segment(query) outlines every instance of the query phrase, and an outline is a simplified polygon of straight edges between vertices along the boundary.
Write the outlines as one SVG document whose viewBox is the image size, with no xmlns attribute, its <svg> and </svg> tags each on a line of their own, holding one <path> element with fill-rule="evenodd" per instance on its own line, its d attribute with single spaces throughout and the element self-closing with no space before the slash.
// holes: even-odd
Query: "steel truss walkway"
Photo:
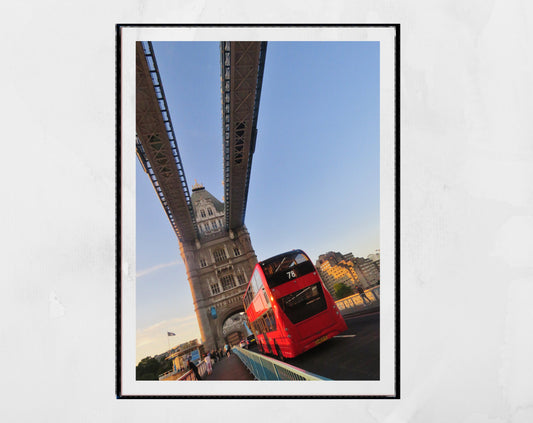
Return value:
<svg viewBox="0 0 533 423">
<path fill-rule="evenodd" d="M 226 231 L 243 227 L 249 184 L 250 173 L 257 134 L 257 121 L 266 51 L 266 42 L 222 42 L 220 47 L 221 59 L 223 148 L 224 158 L 224 194 Z M 136 108 L 137 154 L 145 170 L 149 176 L 175 232 L 181 242 L 193 241 L 200 237 L 191 202 L 190 195 L 173 128 L 155 56 L 150 42 L 138 42 L 136 46 Z"/>
</svg>

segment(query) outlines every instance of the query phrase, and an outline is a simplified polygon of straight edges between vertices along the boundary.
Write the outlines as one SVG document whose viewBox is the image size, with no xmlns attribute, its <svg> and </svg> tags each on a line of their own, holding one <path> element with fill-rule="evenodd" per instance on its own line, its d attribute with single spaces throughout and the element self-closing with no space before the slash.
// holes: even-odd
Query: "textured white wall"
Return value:
<svg viewBox="0 0 533 423">
<path fill-rule="evenodd" d="M 255 407 L 273 405 L 264 401 L 240 401 L 239 415 L 255 415 L 259 421 L 291 421 L 330 413 L 330 420 L 369 422 L 529 422 L 533 420 L 533 344 L 531 325 L 533 234 L 533 113 L 532 2 L 515 0 L 418 2 L 272 1 L 251 7 L 248 2 L 96 1 L 81 3 L 53 1 L 5 2 L 0 6 L 2 45 L 2 95 L 0 100 L 3 132 L 1 177 L 2 291 L 0 298 L 1 414 L 6 421 L 128 421 L 232 420 L 232 403 L 203 401 L 119 401 L 115 399 L 114 325 L 115 309 L 114 175 L 115 139 L 115 23 L 170 22 L 402 23 L 402 147 L 402 281 L 402 399 L 365 401 L 278 401 L 269 413 L 254 414 Z"/>
</svg>

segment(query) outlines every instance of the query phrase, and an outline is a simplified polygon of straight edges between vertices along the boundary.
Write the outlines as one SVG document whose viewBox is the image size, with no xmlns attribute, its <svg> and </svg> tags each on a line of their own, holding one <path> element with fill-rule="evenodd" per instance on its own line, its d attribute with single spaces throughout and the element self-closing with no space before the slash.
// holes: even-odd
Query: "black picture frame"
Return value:
<svg viewBox="0 0 533 423">
<path fill-rule="evenodd" d="M 116 357 L 115 393 L 117 399 L 400 399 L 401 378 L 400 353 L 401 340 L 400 333 L 401 296 L 400 291 L 400 205 L 401 198 L 400 169 L 400 90 L 401 48 L 400 23 L 352 24 L 211 24 L 159 24 L 121 23 L 115 25 L 116 59 L 115 74 L 116 88 L 116 181 L 116 213 L 115 217 L 116 231 L 116 288 L 115 311 L 116 345 L 115 351 Z M 122 380 L 122 315 L 123 310 L 122 299 L 123 286 L 122 281 L 122 232 L 121 217 L 123 212 L 122 203 L 122 116 L 121 103 L 123 94 L 121 85 L 122 65 L 122 31 L 127 28 L 141 28 L 152 27 L 164 28 L 168 27 L 197 28 L 207 27 L 216 28 L 239 27 L 302 27 L 309 28 L 332 27 L 391 28 L 395 31 L 394 52 L 394 120 L 395 124 L 394 133 L 395 150 L 394 155 L 394 223 L 395 227 L 394 240 L 395 248 L 394 279 L 394 299 L 395 303 L 394 318 L 394 360 L 395 364 L 394 375 L 394 387 L 395 391 L 393 395 L 314 395 L 310 396 L 300 395 L 129 395 L 123 393 Z"/>
</svg>

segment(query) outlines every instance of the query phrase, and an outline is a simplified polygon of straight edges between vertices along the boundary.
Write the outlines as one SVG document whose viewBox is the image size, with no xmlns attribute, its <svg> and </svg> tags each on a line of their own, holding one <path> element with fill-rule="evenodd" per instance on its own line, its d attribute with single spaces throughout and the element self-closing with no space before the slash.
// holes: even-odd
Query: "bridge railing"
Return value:
<svg viewBox="0 0 533 423">
<path fill-rule="evenodd" d="M 364 309 L 370 307 L 378 307 L 380 303 L 380 286 L 379 285 L 372 287 L 365 290 L 364 293 L 367 300 L 365 301 L 362 294 L 355 294 L 336 301 L 337 306 L 341 312 L 341 314 L 350 313 Z"/>
<path fill-rule="evenodd" d="M 164 380 L 171 376 L 172 376 L 178 373 L 178 371 L 172 370 L 170 370 L 158 376 L 159 380 Z"/>
<path fill-rule="evenodd" d="M 296 367 L 248 350 L 234 346 L 232 350 L 254 376 L 258 380 L 269 380 L 280 381 L 282 380 L 297 381 L 311 380 L 309 381 L 331 380 L 330 379 L 305 371 Z"/>
<path fill-rule="evenodd" d="M 192 370 L 189 370 L 183 375 L 179 378 L 176 380 L 181 381 L 186 381 L 197 380 L 196 376 Z M 197 366 L 199 375 L 203 378 L 207 372 L 206 365 L 205 361 L 203 361 Z"/>
</svg>

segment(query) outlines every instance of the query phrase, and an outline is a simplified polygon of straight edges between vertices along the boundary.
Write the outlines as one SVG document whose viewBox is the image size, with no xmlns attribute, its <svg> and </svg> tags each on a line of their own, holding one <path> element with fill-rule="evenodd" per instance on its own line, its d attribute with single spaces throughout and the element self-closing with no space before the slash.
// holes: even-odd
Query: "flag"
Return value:
<svg viewBox="0 0 533 423">
<path fill-rule="evenodd" d="M 167 332 L 167 335 L 170 336 L 176 336 L 176 334 L 171 332 Z"/>
</svg>

